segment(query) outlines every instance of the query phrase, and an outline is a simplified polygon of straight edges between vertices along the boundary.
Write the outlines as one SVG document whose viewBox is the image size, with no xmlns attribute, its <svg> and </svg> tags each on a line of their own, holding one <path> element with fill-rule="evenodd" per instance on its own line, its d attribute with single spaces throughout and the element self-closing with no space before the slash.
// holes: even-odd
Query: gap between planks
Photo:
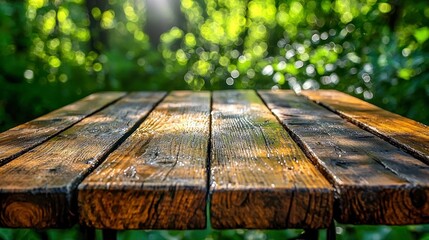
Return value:
<svg viewBox="0 0 429 240">
<path fill-rule="evenodd" d="M 403 152 L 376 136 L 361 129 L 332 112 L 308 100 L 289 91 L 258 91 L 261 96 L 269 107 L 306 153 L 325 174 L 336 188 L 336 219 L 343 223 L 364 224 L 409 224 L 424 223 L 429 221 L 429 204 L 427 200 L 429 193 L 429 181 L 427 177 L 429 173 L 429 167 L 417 159 Z M 319 131 L 319 135 L 315 135 Z"/>
<path fill-rule="evenodd" d="M 319 90 L 317 91 L 307 90 L 300 93 L 300 94 L 344 118 L 357 126 L 378 136 L 390 143 L 404 150 L 415 157 L 429 164 L 429 127 L 423 124 L 396 114 L 390 112 L 357 98 L 336 90 Z"/>
<path fill-rule="evenodd" d="M 4 132 L 0 133 L 0 166 L 18 157 L 68 129 L 83 120 L 83 119 L 96 113 L 107 107 L 125 96 L 125 92 L 102 92 L 92 94 L 80 100 L 53 111 L 26 123 L 17 126 Z"/>
<path fill-rule="evenodd" d="M 234 228 L 320 228 L 326 227 L 332 217 L 333 199 L 333 190 L 330 185 L 322 175 L 306 157 L 284 129 L 272 113 L 268 109 L 254 91 L 244 90 L 237 91 L 217 91 L 213 93 L 212 124 L 212 144 L 210 188 L 211 198 L 211 216 L 212 227 L 221 229 Z"/>
<path fill-rule="evenodd" d="M 146 119 L 119 148 L 111 153 L 108 158 L 79 185 L 78 194 L 80 222 L 88 226 L 99 228 L 120 229 L 137 229 L 141 228 L 156 229 L 195 229 L 204 228 L 206 223 L 207 177 L 207 168 L 210 116 L 210 92 L 174 91 L 167 96 L 149 115 Z"/>
<path fill-rule="evenodd" d="M 394 172 L 400 176 L 401 176 L 401 171 L 403 170 L 394 167 L 394 165 L 391 165 L 383 163 L 382 162 L 382 166 L 385 167 L 389 168 L 392 172 Z M 416 189 L 412 189 L 410 190 L 414 190 L 408 193 L 414 196 L 415 194 L 416 198 L 422 198 L 423 195 L 425 195 L 425 192 L 422 193 L 418 188 L 417 191 L 413 191 Z M 409 179 L 406 181 L 415 181 L 415 179 L 420 179 L 417 175 L 414 180 L 412 173 L 411 176 L 411 180 L 408 174 L 402 174 L 402 177 L 406 177 Z M 210 135 L 212 132 L 212 122 L 209 123 L 210 127 Z M 421 201 L 419 202 L 412 202 L 412 205 L 419 205 Z M 210 145 L 208 146 L 211 146 L 212 142 L 211 138 L 209 138 L 209 141 Z M 115 147 L 119 145 L 119 142 L 115 145 L 111 151 L 113 151 Z M 210 154 L 211 149 L 212 148 L 208 147 L 208 153 Z M 205 169 L 210 172 L 210 167 L 209 166 Z M 301 144 L 301 146 L 305 146 L 302 148 L 306 149 L 305 144 Z M 370 201 L 372 197 L 365 196 L 367 197 Z M 208 173 L 207 176 L 210 180 L 210 177 Z M 131 129 L 130 133 L 133 131 Z M 407 190 L 405 191 L 411 191 L 409 190 L 405 189 Z M 213 104 L 213 101 L 210 103 Z M 326 168 L 324 171 L 326 172 Z M 332 175 L 330 178 L 332 179 Z M 421 206 L 424 207 L 425 205 Z M 211 109 L 213 109 L 212 106 Z M 313 154 L 312 157 L 314 157 Z M 100 158 L 103 159 L 103 158 L 104 157 Z M 206 183 L 209 184 L 209 182 Z M 399 196 L 402 197 L 402 195 Z M 124 137 L 123 140 L 125 139 Z M 210 163 L 209 161 L 208 164 Z M 422 190 L 425 191 L 427 190 Z M 399 174 L 398 173 L 399 170 Z"/>
<path fill-rule="evenodd" d="M 31 227 L 36 228 L 59 227 L 67 227 L 76 222 L 76 202 L 75 187 L 121 140 L 127 136 L 128 132 L 132 131 L 135 125 L 141 122 L 147 114 L 165 95 L 164 93 L 131 93 L 108 107 L 84 119 L 70 128 L 1 167 L 0 174 L 4 179 L 0 184 L 0 225 L 7 227 Z"/>
</svg>

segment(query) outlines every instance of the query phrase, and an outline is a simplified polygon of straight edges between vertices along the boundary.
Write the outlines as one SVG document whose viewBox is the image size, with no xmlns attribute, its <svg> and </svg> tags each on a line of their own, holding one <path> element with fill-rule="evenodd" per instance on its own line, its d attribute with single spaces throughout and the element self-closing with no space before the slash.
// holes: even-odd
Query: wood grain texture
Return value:
<svg viewBox="0 0 429 240">
<path fill-rule="evenodd" d="M 165 98 L 132 135 L 80 184 L 78 197 L 81 223 L 91 227 L 117 229 L 187 229 L 204 228 L 206 223 L 207 170 L 208 148 L 210 133 L 210 92 L 175 91 Z"/>
<path fill-rule="evenodd" d="M 103 107 L 112 102 L 125 95 L 125 93 L 119 92 L 104 92 L 90 95 L 83 99 L 47 114 L 29 122 L 20 125 L 0 134 L 0 166 L 6 163 L 12 159 L 20 155 L 50 138 L 61 131 L 67 128 Z"/>
<path fill-rule="evenodd" d="M 307 158 L 263 103 L 254 91 L 219 91 L 213 93 L 212 124 L 212 133 L 211 180 L 210 186 L 211 198 L 210 209 L 212 227 L 217 228 L 307 228 L 311 229 L 327 227 L 332 218 L 333 210 L 333 190 L 329 183 Z"/>
<path fill-rule="evenodd" d="M 357 98 L 341 92 L 333 90 L 322 90 L 320 91 L 303 91 L 301 94 L 312 100 L 317 102 L 335 112 L 362 128 L 369 131 L 402 148 L 411 154 L 419 158 L 429 164 L 429 127 L 425 125 L 415 121 L 387 111 Z"/>
<path fill-rule="evenodd" d="M 71 225 L 76 221 L 77 205 L 75 192 L 78 184 L 90 170 L 94 168 L 121 138 L 125 137 L 128 131 L 143 118 L 164 95 L 163 93 L 133 93 L 89 117 L 84 119 L 70 128 L 1 167 L 0 168 L 0 211 L 0 226 L 9 227 L 30 227 L 34 228 L 63 227 Z"/>
<path fill-rule="evenodd" d="M 261 96 L 275 115 L 281 120 L 293 137 L 326 175 L 334 185 L 337 193 L 335 215 L 336 219 L 342 223 L 361 224 L 416 224 L 429 222 L 429 166 L 385 141 L 343 119 L 339 116 L 301 96 L 296 96 L 292 91 L 259 91 Z"/>
</svg>

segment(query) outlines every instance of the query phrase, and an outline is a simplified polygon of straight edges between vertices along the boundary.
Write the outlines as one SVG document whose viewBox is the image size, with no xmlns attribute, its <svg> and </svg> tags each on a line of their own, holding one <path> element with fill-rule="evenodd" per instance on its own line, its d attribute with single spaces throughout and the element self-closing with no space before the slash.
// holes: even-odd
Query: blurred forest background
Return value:
<svg viewBox="0 0 429 240">
<path fill-rule="evenodd" d="M 391 111 L 429 124 L 429 2 L 425 0 L 404 1 L 394 0 L 181 0 L 0 0 L 0 130 L 4 130 L 65 105 L 96 91 L 113 90 L 174 90 L 178 89 L 211 90 L 237 88 L 292 89 L 298 92 L 303 89 L 334 88 L 351 94 Z M 382 239 L 393 232 L 402 239 L 428 237 L 426 225 L 400 228 L 379 227 L 370 230 Z M 19 234 L 23 231 L 4 230 L 0 232 L 0 238 L 15 234 Z M 355 237 L 364 228 L 351 228 Z M 246 236 L 236 232 L 230 236 Z M 336 229 L 344 235 L 348 232 Z"/>
<path fill-rule="evenodd" d="M 4 130 L 69 103 L 93 92 L 105 90 L 166 90 L 183 89 L 206 90 L 237 88 L 259 88 L 306 89 L 333 88 L 350 93 L 386 109 L 429 124 L 429 2 L 425 0 L 404 1 L 398 0 L 232 0 L 21 0 L 0 0 L 0 130 Z"/>
</svg>

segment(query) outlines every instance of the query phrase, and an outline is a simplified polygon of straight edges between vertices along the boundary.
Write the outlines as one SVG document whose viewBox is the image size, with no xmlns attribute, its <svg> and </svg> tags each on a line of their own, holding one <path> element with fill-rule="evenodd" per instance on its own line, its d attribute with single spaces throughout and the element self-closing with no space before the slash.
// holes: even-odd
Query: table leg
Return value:
<svg viewBox="0 0 429 240">
<path fill-rule="evenodd" d="M 104 229 L 102 230 L 103 240 L 116 240 L 117 238 L 117 232 L 116 230 L 108 229 Z"/>
<path fill-rule="evenodd" d="M 327 240 L 335 240 L 336 238 L 336 229 L 334 220 L 333 219 L 327 230 Z"/>
<path fill-rule="evenodd" d="M 40 239 L 43 240 L 48 240 L 49 238 L 48 234 L 47 234 L 46 230 L 36 230 L 37 234 L 38 234 Z"/>
<path fill-rule="evenodd" d="M 298 237 L 291 239 L 294 240 L 316 240 L 318 239 L 318 235 L 319 231 L 314 229 L 304 229 L 304 232 L 300 235 Z"/>
<path fill-rule="evenodd" d="M 87 240 L 95 240 L 96 238 L 95 234 L 95 230 L 94 228 L 90 228 L 85 226 L 80 226 L 80 233 L 82 237 L 82 239 Z"/>
</svg>

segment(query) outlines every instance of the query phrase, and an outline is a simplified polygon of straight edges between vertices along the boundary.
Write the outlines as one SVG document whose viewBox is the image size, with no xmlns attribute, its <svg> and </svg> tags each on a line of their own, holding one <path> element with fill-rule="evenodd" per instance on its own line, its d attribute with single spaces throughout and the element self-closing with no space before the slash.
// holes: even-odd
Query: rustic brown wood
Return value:
<svg viewBox="0 0 429 240">
<path fill-rule="evenodd" d="M 66 106 L 36 119 L 13 128 L 0 134 L 0 166 L 38 145 L 79 121 L 110 103 L 125 95 L 125 93 L 119 92 L 105 92 L 93 94 L 79 101 Z"/>
<path fill-rule="evenodd" d="M 188 91 L 177 91 L 171 93 L 148 117 L 138 129 L 92 173 L 80 184 L 78 198 L 81 223 L 91 227 L 117 229 L 135 229 L 139 228 L 154 229 L 187 229 L 204 228 L 206 224 L 207 168 L 209 134 L 210 130 L 210 93 L 206 92 L 195 93 Z"/>
<path fill-rule="evenodd" d="M 333 199 L 333 190 L 329 183 L 307 158 L 259 98 L 254 91 L 221 91 L 213 93 L 211 160 L 211 223 L 214 228 L 304 228 L 313 229 L 327 227 L 332 219 Z"/>
<path fill-rule="evenodd" d="M 28 227 L 39 228 L 68 226 L 74 223 L 76 219 L 76 187 L 86 174 L 98 164 L 109 151 L 143 118 L 165 94 L 159 93 L 133 93 L 123 98 L 117 102 L 89 117 L 84 119 L 72 127 L 1 167 L 0 172 L 1 177 L 0 186 L 0 225 L 7 227 Z"/>
<path fill-rule="evenodd" d="M 301 96 L 296 96 L 292 91 L 259 91 L 262 97 L 272 111 L 282 122 L 295 139 L 326 175 L 335 186 L 337 194 L 335 216 L 337 220 L 344 223 L 363 224 L 412 224 L 429 222 L 429 166 L 383 140 L 343 119 L 339 116 Z"/>
<path fill-rule="evenodd" d="M 429 127 L 425 125 L 415 121 L 387 111 L 357 98 L 341 92 L 333 90 L 320 90 L 318 91 L 303 91 L 301 94 L 312 100 L 317 102 L 335 112 L 364 129 L 369 131 L 406 150 L 411 154 L 419 158 L 429 164 Z"/>
</svg>

